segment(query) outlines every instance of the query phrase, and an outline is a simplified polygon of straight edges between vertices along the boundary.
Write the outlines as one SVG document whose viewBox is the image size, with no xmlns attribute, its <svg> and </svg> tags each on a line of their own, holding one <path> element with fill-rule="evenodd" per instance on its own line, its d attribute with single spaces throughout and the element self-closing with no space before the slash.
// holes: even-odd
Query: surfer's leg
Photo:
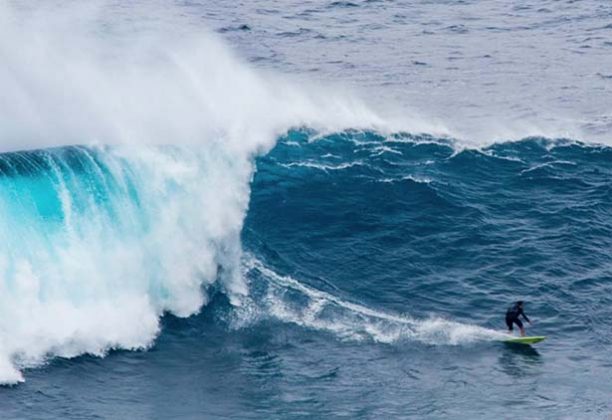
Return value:
<svg viewBox="0 0 612 420">
<path fill-rule="evenodd" d="M 511 333 L 512 333 L 513 329 L 512 320 L 508 318 L 506 318 L 506 324 L 508 328 L 508 332 Z"/>
<path fill-rule="evenodd" d="M 518 319 L 517 318 L 514 322 L 516 323 L 520 330 L 520 332 L 521 336 L 525 336 L 525 331 L 522 322 Z"/>
</svg>

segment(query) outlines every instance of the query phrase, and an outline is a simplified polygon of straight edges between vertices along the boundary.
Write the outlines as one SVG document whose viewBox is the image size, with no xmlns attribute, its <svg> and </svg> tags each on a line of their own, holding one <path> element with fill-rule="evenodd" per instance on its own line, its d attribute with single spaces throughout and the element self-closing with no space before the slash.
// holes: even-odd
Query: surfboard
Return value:
<svg viewBox="0 0 612 420">
<path fill-rule="evenodd" d="M 547 338 L 545 337 L 547 336 L 527 336 L 523 337 L 517 337 L 504 340 L 502 340 L 506 343 L 524 344 L 529 345 L 537 343 L 542 341 Z"/>
</svg>

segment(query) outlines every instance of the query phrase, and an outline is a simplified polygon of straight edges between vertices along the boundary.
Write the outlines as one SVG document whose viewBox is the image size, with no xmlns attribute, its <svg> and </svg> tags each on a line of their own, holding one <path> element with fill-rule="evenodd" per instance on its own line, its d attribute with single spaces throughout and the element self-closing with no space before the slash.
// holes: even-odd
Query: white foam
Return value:
<svg viewBox="0 0 612 420">
<path fill-rule="evenodd" d="M 434 181 L 430 178 L 426 177 L 422 177 L 410 175 L 406 175 L 398 178 L 388 178 L 376 179 L 376 182 L 387 183 L 394 183 L 398 182 L 407 181 L 406 180 L 421 184 L 429 184 Z"/>
<path fill-rule="evenodd" d="M 327 172 L 328 171 L 334 171 L 347 169 L 356 166 L 364 166 L 365 164 L 360 161 L 349 162 L 337 164 L 336 165 L 330 164 L 319 163 L 312 161 L 304 161 L 302 162 L 292 162 L 285 164 L 279 164 L 282 166 L 287 168 L 296 167 L 301 167 L 317 169 Z"/>
<path fill-rule="evenodd" d="M 249 318 L 257 320 L 263 317 L 269 317 L 308 328 L 331 333 L 342 339 L 351 340 L 370 340 L 382 343 L 394 343 L 406 340 L 436 345 L 460 345 L 480 341 L 498 340 L 505 337 L 503 333 L 490 329 L 435 317 L 420 320 L 407 315 L 394 314 L 374 309 L 355 303 L 341 299 L 333 295 L 305 285 L 290 277 L 279 275 L 252 256 L 245 258 L 245 269 L 247 273 L 252 270 L 259 271 L 268 283 L 266 293 L 263 301 L 251 306 L 247 314 L 237 311 L 238 325 L 243 326 Z M 258 307 L 259 311 L 253 311 L 252 307 Z M 294 293 L 300 296 L 296 299 Z"/>
</svg>

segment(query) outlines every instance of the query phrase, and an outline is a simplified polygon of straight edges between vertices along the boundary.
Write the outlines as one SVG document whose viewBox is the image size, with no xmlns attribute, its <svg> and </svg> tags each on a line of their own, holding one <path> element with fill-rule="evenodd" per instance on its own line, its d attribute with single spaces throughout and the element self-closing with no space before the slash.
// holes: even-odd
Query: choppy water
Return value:
<svg viewBox="0 0 612 420">
<path fill-rule="evenodd" d="M 108 2 L 94 7 L 62 2 L 52 6 L 30 2 L 0 7 L 0 116 L 0 324 L 0 405 L 3 418 L 504 418 L 605 418 L 610 415 L 612 380 L 612 158 L 610 77 L 612 8 L 606 1 L 562 2 L 341 2 L 159 3 L 139 5 Z M 514 300 L 525 299 L 529 334 L 550 336 L 534 348 L 503 345 L 505 308 Z"/>
</svg>

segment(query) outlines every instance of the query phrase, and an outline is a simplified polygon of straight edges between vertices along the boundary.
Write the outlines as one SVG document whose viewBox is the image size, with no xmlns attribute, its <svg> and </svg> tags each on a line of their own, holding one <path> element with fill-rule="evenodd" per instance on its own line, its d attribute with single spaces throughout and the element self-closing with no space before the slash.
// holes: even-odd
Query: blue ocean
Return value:
<svg viewBox="0 0 612 420">
<path fill-rule="evenodd" d="M 612 6 L 607 0 L 486 1 L 482 0 L 226 1 L 7 1 L 0 8 L 0 419 L 94 419 L 527 418 L 608 419 L 612 414 Z M 505 310 L 515 301 L 525 301 L 527 335 L 547 337 L 535 346 L 506 344 Z"/>
</svg>

